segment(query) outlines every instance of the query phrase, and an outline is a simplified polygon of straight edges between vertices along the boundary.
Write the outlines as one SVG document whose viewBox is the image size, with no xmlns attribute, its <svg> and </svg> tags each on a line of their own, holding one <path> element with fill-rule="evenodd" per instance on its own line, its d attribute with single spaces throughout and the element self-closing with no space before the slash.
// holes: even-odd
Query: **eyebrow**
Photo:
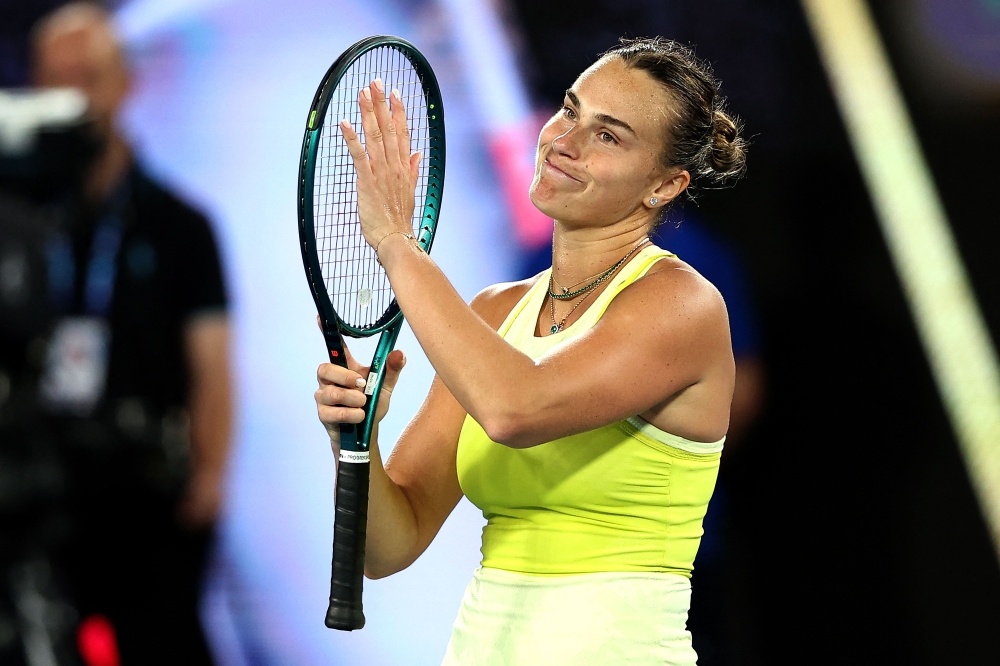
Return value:
<svg viewBox="0 0 1000 666">
<path fill-rule="evenodd" d="M 619 127 L 631 133 L 632 135 L 637 137 L 635 130 L 626 122 L 604 113 L 597 113 L 594 117 L 600 122 L 605 124 Z M 577 95 L 571 89 L 567 89 L 565 93 L 572 103 L 579 108 L 583 107 Z"/>
</svg>

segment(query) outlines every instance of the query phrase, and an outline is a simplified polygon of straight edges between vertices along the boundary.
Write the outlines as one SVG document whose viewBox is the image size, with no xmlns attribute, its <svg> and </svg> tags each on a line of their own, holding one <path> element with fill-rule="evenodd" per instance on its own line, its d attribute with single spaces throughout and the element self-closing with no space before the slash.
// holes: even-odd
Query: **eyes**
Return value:
<svg viewBox="0 0 1000 666">
<path fill-rule="evenodd" d="M 610 145 L 615 145 L 619 144 L 619 141 L 615 135 L 606 130 L 602 130 L 597 133 L 597 137 L 600 142 Z M 575 122 L 578 118 L 577 112 L 570 105 L 563 105 L 561 112 L 566 119 Z"/>
</svg>

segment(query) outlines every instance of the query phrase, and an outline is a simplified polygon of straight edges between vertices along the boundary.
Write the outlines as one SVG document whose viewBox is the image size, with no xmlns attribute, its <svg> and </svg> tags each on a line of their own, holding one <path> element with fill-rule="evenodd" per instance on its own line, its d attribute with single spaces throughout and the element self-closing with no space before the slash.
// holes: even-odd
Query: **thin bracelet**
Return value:
<svg viewBox="0 0 1000 666">
<path fill-rule="evenodd" d="M 380 246 L 389 236 L 399 234 L 413 241 L 415 238 L 413 234 L 409 232 L 399 231 L 392 231 L 387 234 L 376 244 L 375 249 L 376 256 Z"/>
</svg>

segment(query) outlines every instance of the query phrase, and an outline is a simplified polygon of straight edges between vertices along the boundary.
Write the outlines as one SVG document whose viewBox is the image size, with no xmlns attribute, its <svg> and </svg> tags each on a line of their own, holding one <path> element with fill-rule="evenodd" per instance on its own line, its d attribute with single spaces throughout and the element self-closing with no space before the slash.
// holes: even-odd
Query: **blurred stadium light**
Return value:
<svg viewBox="0 0 1000 666">
<path fill-rule="evenodd" d="M 512 48 L 494 3 L 489 0 L 441 0 L 454 25 L 456 38 L 478 113 L 486 133 L 497 176 L 503 189 L 507 209 L 513 223 L 516 238 L 525 249 L 533 250 L 550 243 L 552 236 L 552 220 L 535 208 L 527 194 L 534 175 L 536 142 L 540 127 L 531 105 L 525 85 L 520 76 Z"/>
<path fill-rule="evenodd" d="M 803 4 L 896 268 L 945 407 L 965 458 L 966 466 L 997 551 L 1000 556 L 1000 374 L 997 357 L 917 137 L 870 11 L 864 0 L 803 0 Z"/>
</svg>

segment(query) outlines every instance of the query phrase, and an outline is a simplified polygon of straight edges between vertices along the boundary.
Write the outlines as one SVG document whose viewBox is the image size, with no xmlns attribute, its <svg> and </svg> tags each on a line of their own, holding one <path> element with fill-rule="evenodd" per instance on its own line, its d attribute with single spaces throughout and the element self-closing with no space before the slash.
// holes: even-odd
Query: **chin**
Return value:
<svg viewBox="0 0 1000 666">
<path fill-rule="evenodd" d="M 545 215 L 552 218 L 559 218 L 565 215 L 567 210 L 570 208 L 559 193 L 553 192 L 543 186 L 539 186 L 536 180 L 529 191 L 529 197 L 532 204 L 541 212 Z"/>
</svg>

